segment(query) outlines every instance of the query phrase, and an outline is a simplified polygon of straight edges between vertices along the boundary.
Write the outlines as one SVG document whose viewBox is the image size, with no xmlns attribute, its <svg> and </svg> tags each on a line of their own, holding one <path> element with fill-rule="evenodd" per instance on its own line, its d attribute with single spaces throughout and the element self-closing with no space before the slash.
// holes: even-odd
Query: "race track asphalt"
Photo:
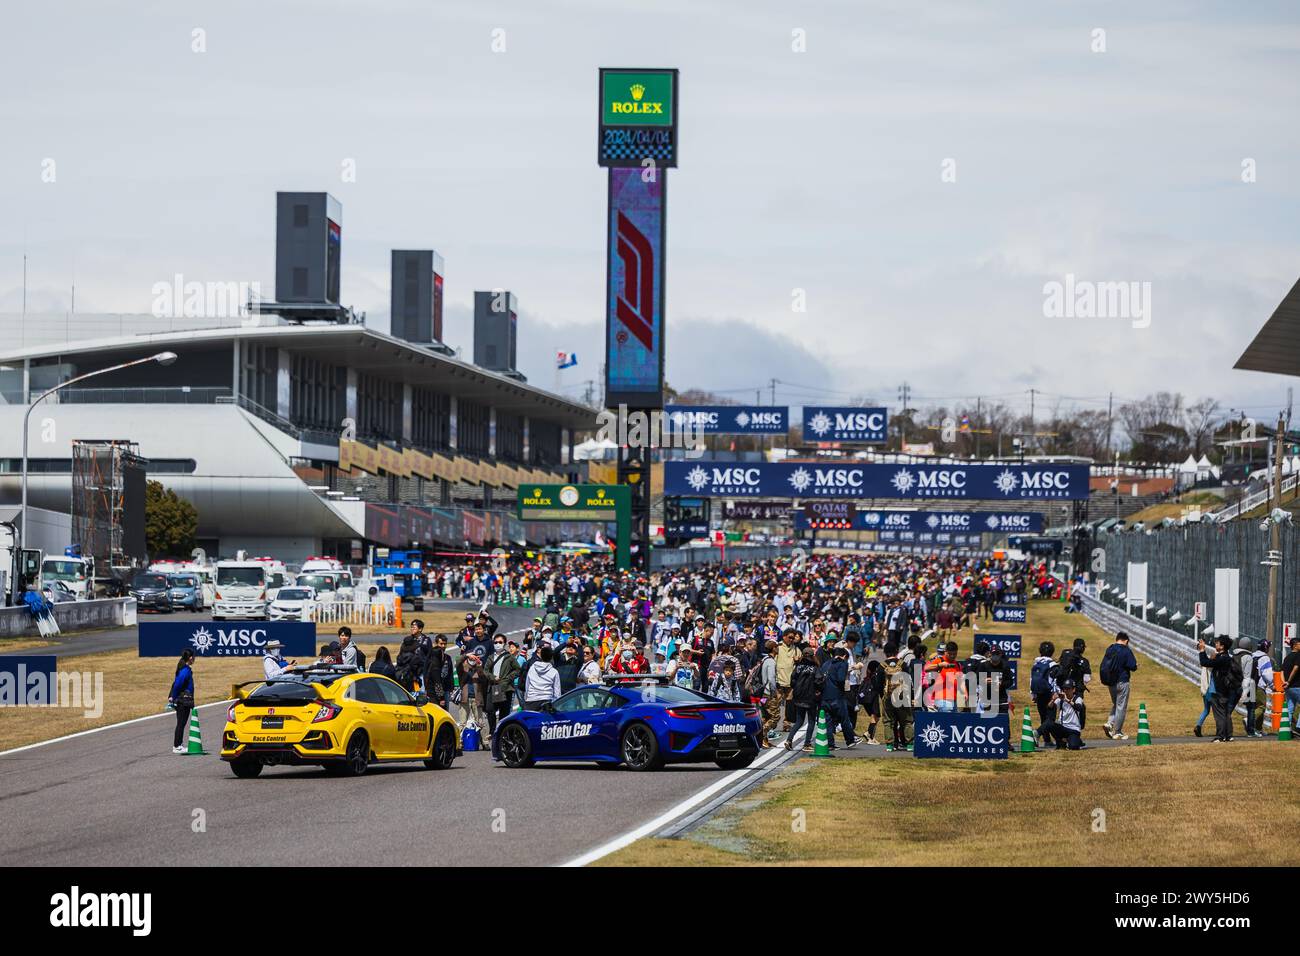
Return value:
<svg viewBox="0 0 1300 956">
<path fill-rule="evenodd" d="M 488 752 L 465 753 L 448 771 L 430 771 L 417 764 L 375 768 L 359 779 L 330 778 L 317 768 L 269 768 L 254 780 L 237 780 L 217 756 L 225 706 L 199 708 L 206 756 L 175 756 L 169 752 L 174 721 L 168 714 L 0 757 L 0 864 L 99 866 L 172 865 L 546 865 L 563 863 L 647 821 L 727 775 L 711 764 L 675 766 L 656 773 L 602 770 L 591 764 L 551 765 L 512 771 L 492 762 Z M 501 608 L 493 610 L 504 631 L 523 627 L 531 620 L 532 611 Z M 134 632 L 117 632 L 114 644 L 133 646 Z M 192 827 L 201 809 L 206 827 L 201 833 Z"/>
</svg>

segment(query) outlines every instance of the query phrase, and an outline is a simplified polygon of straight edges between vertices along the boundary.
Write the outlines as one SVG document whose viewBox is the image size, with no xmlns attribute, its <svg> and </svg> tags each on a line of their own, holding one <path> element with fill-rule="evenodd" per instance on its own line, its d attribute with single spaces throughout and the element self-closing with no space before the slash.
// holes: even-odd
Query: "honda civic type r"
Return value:
<svg viewBox="0 0 1300 956">
<path fill-rule="evenodd" d="M 267 765 L 321 765 L 327 772 L 353 776 L 362 775 L 372 763 L 420 761 L 432 769 L 448 768 L 460 751 L 458 727 L 451 715 L 419 694 L 413 696 L 397 683 L 382 675 L 359 672 L 351 666 L 323 666 L 265 681 L 237 685 L 232 691 L 236 701 L 229 707 L 222 740 L 221 759 L 229 763 L 234 774 L 242 778 L 256 777 Z"/>
<path fill-rule="evenodd" d="M 747 767 L 758 755 L 761 726 L 759 711 L 753 706 L 729 702 L 652 678 L 639 677 L 634 680 L 617 681 L 607 686 L 585 685 L 559 697 L 539 711 L 517 711 L 498 724 L 493 746 L 508 768 L 528 767 L 539 761 L 593 761 L 605 768 L 624 764 L 634 770 L 654 770 L 668 763 L 713 762 L 726 770 Z"/>
</svg>

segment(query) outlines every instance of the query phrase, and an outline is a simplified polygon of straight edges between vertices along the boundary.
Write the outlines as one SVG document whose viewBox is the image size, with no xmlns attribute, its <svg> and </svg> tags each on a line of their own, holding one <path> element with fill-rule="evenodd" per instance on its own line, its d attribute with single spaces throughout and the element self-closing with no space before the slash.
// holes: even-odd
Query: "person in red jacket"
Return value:
<svg viewBox="0 0 1300 956">
<path fill-rule="evenodd" d="M 614 673 L 625 674 L 644 674 L 650 672 L 650 665 L 643 652 L 642 645 L 625 646 L 611 658 L 610 668 Z"/>
</svg>

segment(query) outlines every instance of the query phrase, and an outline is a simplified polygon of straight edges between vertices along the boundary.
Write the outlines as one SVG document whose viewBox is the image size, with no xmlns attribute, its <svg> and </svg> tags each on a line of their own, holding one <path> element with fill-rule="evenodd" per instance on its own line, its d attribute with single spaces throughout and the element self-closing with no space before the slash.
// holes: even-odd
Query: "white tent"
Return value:
<svg viewBox="0 0 1300 956">
<path fill-rule="evenodd" d="M 616 457 L 618 445 L 610 439 L 598 440 L 593 438 L 580 443 L 573 448 L 573 456 L 575 461 L 588 460 L 604 460 Z"/>
</svg>

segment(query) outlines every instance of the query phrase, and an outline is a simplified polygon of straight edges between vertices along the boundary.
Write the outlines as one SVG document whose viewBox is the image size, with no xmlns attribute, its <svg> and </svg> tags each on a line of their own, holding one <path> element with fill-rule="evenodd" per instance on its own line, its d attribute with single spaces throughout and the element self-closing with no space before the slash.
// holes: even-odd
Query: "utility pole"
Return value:
<svg viewBox="0 0 1300 956">
<path fill-rule="evenodd" d="M 1032 440 L 1034 436 L 1035 426 L 1035 400 L 1036 390 L 1032 387 L 1029 391 L 1031 400 L 1030 404 L 1029 421 L 1029 435 L 1026 437 Z M 1022 442 L 1021 458 L 1023 462 L 1024 447 Z"/>
<path fill-rule="evenodd" d="M 1107 428 L 1106 437 L 1106 457 L 1110 458 L 1112 438 L 1113 416 L 1113 392 L 1109 392 L 1108 397 Z"/>
<path fill-rule="evenodd" d="M 1281 524 L 1272 519 L 1272 510 L 1281 507 L 1281 497 L 1286 421 L 1283 413 L 1279 413 L 1276 436 L 1276 451 L 1273 464 L 1273 490 L 1269 521 L 1269 553 L 1267 562 L 1269 575 L 1265 636 L 1275 646 L 1273 655 L 1276 667 L 1281 668 L 1282 652 L 1282 643 L 1276 634 L 1278 575 L 1281 552 Z"/>
<path fill-rule="evenodd" d="M 900 444 L 899 451 L 902 452 L 906 437 L 906 415 L 908 410 L 911 390 L 908 383 L 904 382 L 898 389 L 899 396 L 902 406 L 900 418 Z"/>
<path fill-rule="evenodd" d="M 977 411 L 974 430 L 975 439 L 974 442 L 974 458 L 979 459 L 979 452 L 980 432 L 982 428 L 982 397 L 977 395 Z"/>
</svg>

